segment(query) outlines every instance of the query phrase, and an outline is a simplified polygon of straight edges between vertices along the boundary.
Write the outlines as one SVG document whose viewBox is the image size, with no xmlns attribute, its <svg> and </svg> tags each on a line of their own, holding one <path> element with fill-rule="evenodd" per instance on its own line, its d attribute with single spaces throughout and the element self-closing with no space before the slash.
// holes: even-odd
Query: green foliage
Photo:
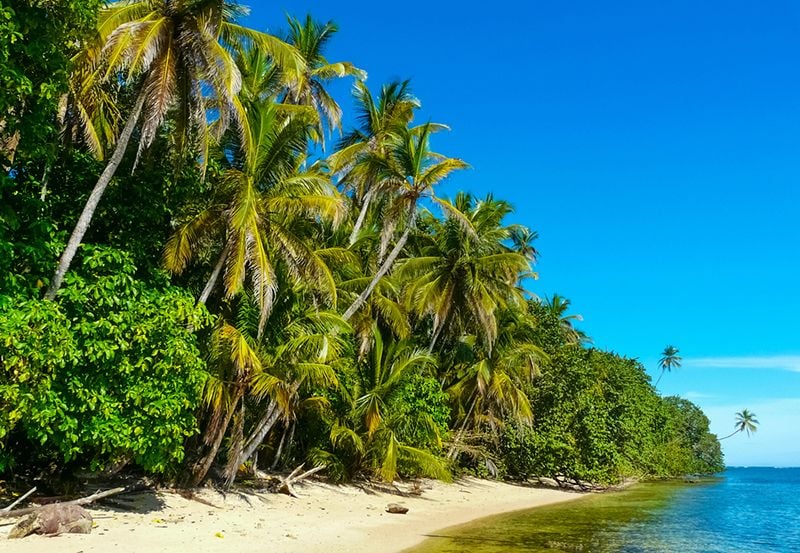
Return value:
<svg viewBox="0 0 800 553">
<path fill-rule="evenodd" d="M 102 467 L 111 463 L 130 460 L 151 472 L 161 473 L 174 470 L 183 457 L 183 442 L 198 430 L 194 414 L 206 373 L 195 332 L 207 324 L 208 317 L 185 292 L 162 283 L 146 283 L 133 278 L 135 270 L 128 255 L 117 250 L 86 247 L 81 273 L 71 273 L 58 302 L 13 298 L 3 309 L 0 322 L 0 407 L 4 416 L 0 443 L 32 443 L 80 466 Z M 7 464 L 16 452 L 0 445 Z"/>
<path fill-rule="evenodd" d="M 55 150 L 56 109 L 60 96 L 67 91 L 71 56 L 75 54 L 94 24 L 100 0 L 4 0 L 0 8 L 0 71 L 0 139 L 20 133 L 20 146 L 28 158 Z M 6 153 L 0 146 L 0 156 Z"/>
</svg>

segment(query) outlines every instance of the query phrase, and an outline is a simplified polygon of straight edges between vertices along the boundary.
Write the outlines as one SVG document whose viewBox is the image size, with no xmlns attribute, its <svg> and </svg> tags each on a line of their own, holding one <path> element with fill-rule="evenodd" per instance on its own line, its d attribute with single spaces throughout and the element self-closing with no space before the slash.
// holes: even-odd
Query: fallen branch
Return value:
<svg viewBox="0 0 800 553">
<path fill-rule="evenodd" d="M 290 475 L 282 481 L 278 489 L 278 492 L 286 494 L 296 498 L 298 497 L 293 488 L 293 484 L 297 483 L 323 469 L 325 465 L 320 465 L 298 475 L 298 474 L 302 469 L 304 465 L 301 465 L 294 469 Z"/>
<path fill-rule="evenodd" d="M 5 508 L 0 509 L 0 513 L 5 513 L 9 512 L 17 505 L 23 501 L 37 490 L 37 487 L 34 487 L 17 499 Z"/>
<path fill-rule="evenodd" d="M 92 503 L 100 499 L 125 492 L 128 489 L 124 487 L 119 487 L 109 490 L 95 493 L 89 496 L 61 503 L 64 505 L 84 505 Z M 28 507 L 22 509 L 12 510 L 4 512 L 0 512 L 0 518 L 14 518 L 27 515 L 37 510 L 40 507 Z"/>
</svg>

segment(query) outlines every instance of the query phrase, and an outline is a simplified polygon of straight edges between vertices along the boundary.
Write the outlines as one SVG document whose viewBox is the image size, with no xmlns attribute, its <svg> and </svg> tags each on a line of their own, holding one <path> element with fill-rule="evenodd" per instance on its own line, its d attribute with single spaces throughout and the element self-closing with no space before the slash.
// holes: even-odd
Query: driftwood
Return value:
<svg viewBox="0 0 800 553">
<path fill-rule="evenodd" d="M 297 498 L 298 496 L 293 487 L 294 484 L 303 480 L 325 468 L 322 464 L 302 473 L 300 473 L 304 466 L 303 463 L 296 468 L 285 478 L 270 477 L 266 488 L 273 493 L 282 493 Z"/>
<path fill-rule="evenodd" d="M 0 509 L 0 513 L 6 513 L 10 511 L 17 505 L 23 501 L 37 490 L 37 486 L 30 489 L 30 490 L 6 507 L 2 509 Z"/>
<path fill-rule="evenodd" d="M 62 505 L 84 505 L 92 503 L 100 499 L 125 492 L 128 489 L 124 487 L 120 487 L 109 490 L 95 493 L 89 496 L 65 502 L 59 503 Z M 6 512 L 0 512 L 0 519 L 5 518 L 14 518 L 24 516 L 32 513 L 41 508 L 37 506 L 13 510 L 10 510 Z"/>
</svg>

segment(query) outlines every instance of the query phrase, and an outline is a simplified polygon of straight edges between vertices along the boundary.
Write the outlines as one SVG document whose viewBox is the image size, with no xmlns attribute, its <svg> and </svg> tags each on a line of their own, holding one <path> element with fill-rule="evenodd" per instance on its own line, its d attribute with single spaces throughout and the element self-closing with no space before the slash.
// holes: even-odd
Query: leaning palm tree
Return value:
<svg viewBox="0 0 800 553">
<path fill-rule="evenodd" d="M 656 387 L 665 373 L 665 372 L 669 372 L 674 368 L 680 368 L 682 359 L 679 355 L 679 349 L 669 344 L 662 353 L 662 357 L 659 361 L 659 368 L 661 369 L 661 373 L 655 384 Z"/>
<path fill-rule="evenodd" d="M 390 270 L 403 249 L 414 226 L 419 201 L 426 198 L 439 205 L 454 217 L 460 218 L 460 214 L 450 203 L 436 197 L 432 188 L 454 171 L 466 168 L 467 164 L 459 159 L 446 157 L 432 151 L 429 146 L 430 135 L 434 128 L 430 123 L 417 127 L 399 129 L 392 137 L 386 156 L 371 154 L 368 159 L 380 181 L 394 190 L 384 215 L 385 224 L 382 232 L 379 258 L 387 248 L 398 226 L 404 229 L 391 251 L 383 261 L 369 284 L 344 313 L 343 318 L 347 321 L 361 308 L 378 283 Z"/>
<path fill-rule="evenodd" d="M 394 81 L 383 86 L 377 98 L 373 97 L 372 93 L 362 81 L 357 81 L 354 87 L 354 96 L 356 100 L 358 127 L 346 135 L 339 144 L 339 148 L 329 157 L 328 162 L 333 174 L 339 176 L 344 187 L 352 190 L 354 206 L 360 204 L 359 212 L 350 235 L 349 241 L 351 245 L 356 241 L 374 199 L 381 191 L 381 181 L 373 172 L 374 166 L 368 162 L 371 155 L 383 155 L 394 130 L 406 127 L 412 121 L 414 112 L 420 105 L 419 101 L 412 95 L 409 81 Z"/>
<path fill-rule="evenodd" d="M 736 414 L 735 431 L 719 440 L 727 439 L 741 432 L 746 432 L 749 438 L 751 433 L 756 433 L 759 422 L 756 418 L 756 415 L 745 408 L 744 410 Z"/>
<path fill-rule="evenodd" d="M 96 40 L 86 47 L 94 52 L 84 58 L 93 65 L 79 69 L 82 86 L 91 86 L 93 82 L 123 82 L 134 89 L 134 102 L 116 142 L 115 148 L 88 199 L 61 256 L 45 297 L 54 299 L 89 226 L 99 202 L 121 162 L 134 131 L 139 126 L 137 158 L 153 141 L 168 112 L 180 106 L 176 112 L 184 116 L 177 121 L 177 142 L 187 144 L 189 131 L 194 131 L 199 151 L 206 151 L 209 139 L 206 111 L 214 107 L 218 130 L 222 131 L 229 120 L 236 120 L 242 129 L 245 117 L 237 98 L 241 83 L 241 76 L 231 54 L 232 49 L 247 44 L 264 49 L 288 75 L 298 75 L 304 68 L 304 62 L 295 49 L 277 38 L 236 24 L 235 20 L 247 12 L 241 7 L 223 0 L 123 0 L 110 4 L 100 12 Z"/>
</svg>

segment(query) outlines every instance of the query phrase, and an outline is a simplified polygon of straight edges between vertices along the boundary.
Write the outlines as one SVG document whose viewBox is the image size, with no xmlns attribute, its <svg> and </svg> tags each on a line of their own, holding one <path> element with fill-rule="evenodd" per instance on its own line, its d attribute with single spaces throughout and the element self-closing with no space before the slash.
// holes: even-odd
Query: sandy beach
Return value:
<svg viewBox="0 0 800 553">
<path fill-rule="evenodd" d="M 173 492 L 149 492 L 120 497 L 118 503 L 126 505 L 125 509 L 95 506 L 90 509 L 96 523 L 91 535 L 33 536 L 19 540 L 4 540 L 10 525 L 0 527 L 3 543 L 0 549 L 9 553 L 182 552 L 317 552 L 399 552 L 419 543 L 435 531 L 486 516 L 580 498 L 581 494 L 549 489 L 541 489 L 468 478 L 453 484 L 429 481 L 423 482 L 421 495 L 407 494 L 408 488 L 378 489 L 350 486 L 336 486 L 315 482 L 296 485 L 299 498 L 267 493 L 229 493 L 224 495 L 212 490 L 201 490 L 197 495 L 203 502 L 185 498 Z M 399 503 L 410 509 L 406 515 L 386 513 L 388 503 Z"/>
</svg>

